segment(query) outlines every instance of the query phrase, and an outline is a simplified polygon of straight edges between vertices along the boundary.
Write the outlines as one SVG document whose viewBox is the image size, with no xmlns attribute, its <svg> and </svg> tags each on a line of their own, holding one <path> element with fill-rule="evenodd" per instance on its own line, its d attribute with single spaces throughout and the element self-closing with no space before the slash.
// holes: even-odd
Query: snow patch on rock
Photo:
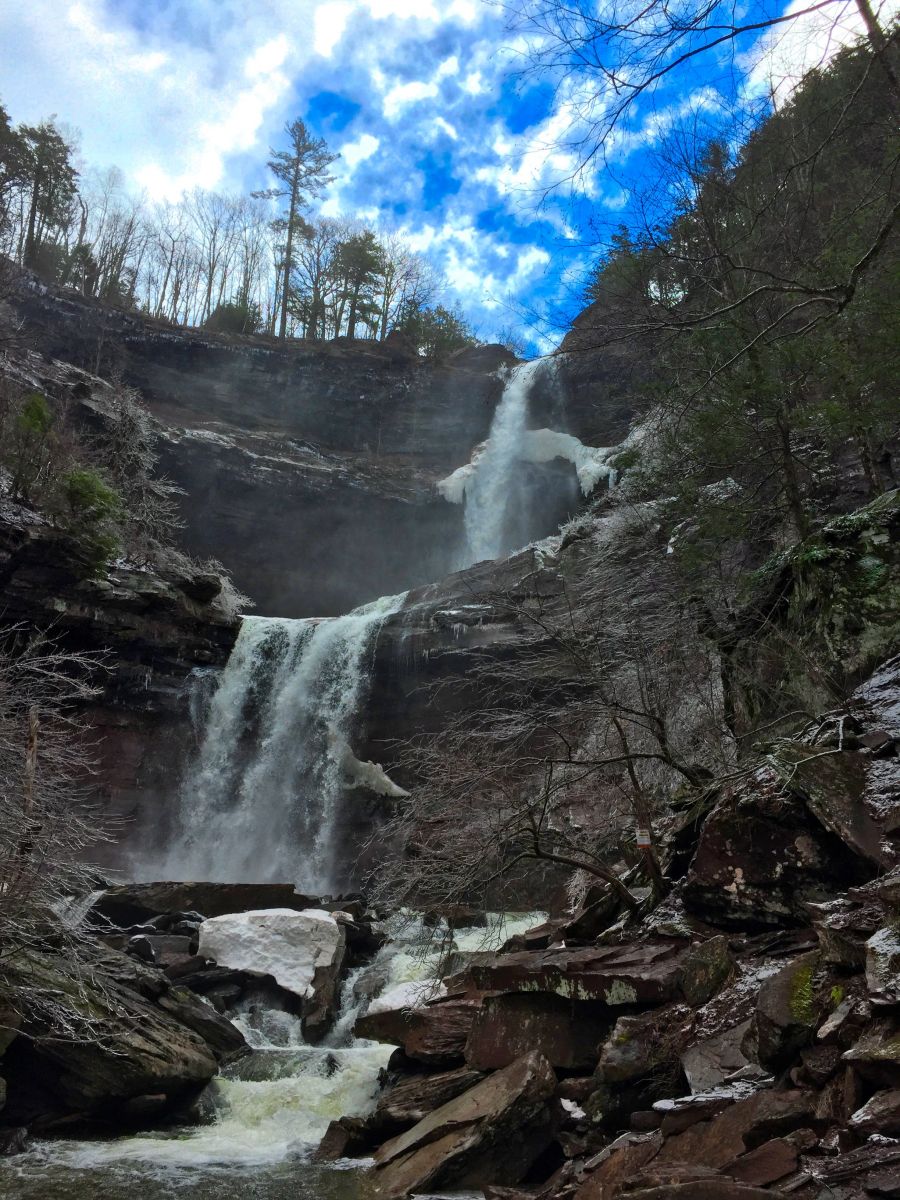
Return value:
<svg viewBox="0 0 900 1200">
<path fill-rule="evenodd" d="M 255 974 L 272 976 L 279 986 L 304 999 L 313 999 L 316 994 L 316 972 L 335 973 L 340 970 L 345 944 L 344 932 L 331 913 L 316 909 L 299 910 L 274 908 L 225 915 L 208 919 L 200 925 L 198 954 L 215 960 L 218 965 Z"/>
</svg>

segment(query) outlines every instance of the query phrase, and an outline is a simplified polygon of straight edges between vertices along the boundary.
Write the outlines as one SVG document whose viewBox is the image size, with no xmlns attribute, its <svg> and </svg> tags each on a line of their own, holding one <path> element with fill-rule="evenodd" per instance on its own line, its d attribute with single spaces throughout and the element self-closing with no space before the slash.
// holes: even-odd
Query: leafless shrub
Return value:
<svg viewBox="0 0 900 1200">
<path fill-rule="evenodd" d="M 84 784 L 92 769 L 93 753 L 85 723 L 78 708 L 99 692 L 92 679 L 101 663 L 97 656 L 63 651 L 44 634 L 29 635 L 22 627 L 12 627 L 0 635 L 0 931 L 0 964 L 44 943 L 49 931 L 65 930 L 67 912 L 76 926 L 70 901 L 92 890 L 94 876 L 85 862 L 86 851 L 105 837 L 94 813 L 84 803 Z"/>
<path fill-rule="evenodd" d="M 379 840 L 395 849 L 375 884 L 381 895 L 433 907 L 521 890 L 516 873 L 540 863 L 607 883 L 630 909 L 637 903 L 621 879 L 627 866 L 638 862 L 658 891 L 663 884 L 654 847 L 653 822 L 679 786 L 705 790 L 733 761 L 732 741 L 724 720 L 717 656 L 699 635 L 651 529 L 636 529 L 623 539 L 619 521 L 608 537 L 586 542 L 575 554 L 575 577 L 542 587 L 538 568 L 533 584 L 493 597 L 491 603 L 517 631 L 511 650 L 497 644 L 481 653 L 476 666 L 465 678 L 438 685 L 442 712 L 449 712 L 440 729 L 415 739 L 402 750 L 402 765 L 413 782 L 411 800 L 399 804 Z"/>
</svg>

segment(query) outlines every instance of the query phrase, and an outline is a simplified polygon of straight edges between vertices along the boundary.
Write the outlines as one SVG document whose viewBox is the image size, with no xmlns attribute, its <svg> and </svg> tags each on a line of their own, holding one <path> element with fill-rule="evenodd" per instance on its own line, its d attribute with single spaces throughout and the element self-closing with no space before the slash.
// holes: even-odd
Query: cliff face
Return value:
<svg viewBox="0 0 900 1200">
<path fill-rule="evenodd" d="M 376 597 L 427 584 L 454 569 L 462 542 L 462 508 L 445 502 L 434 483 L 468 461 L 475 447 L 485 439 L 504 384 L 498 370 L 515 361 L 501 346 L 462 350 L 437 366 L 410 356 L 401 344 L 357 341 L 279 343 L 273 339 L 228 337 L 170 327 L 132 313 L 108 309 L 75 294 L 47 288 L 26 277 L 14 303 L 26 340 L 43 355 L 106 376 L 116 369 L 140 392 L 164 431 L 160 469 L 185 490 L 183 547 L 193 554 L 219 558 L 262 613 L 286 616 L 335 615 Z M 564 430 L 593 445 L 613 445 L 626 434 L 630 410 L 618 367 L 600 373 L 576 355 L 546 374 L 532 396 L 531 426 Z M 529 536 L 549 534 L 577 501 L 572 467 L 558 463 L 529 468 L 541 511 L 529 515 Z"/>
<path fill-rule="evenodd" d="M 138 388 L 164 430 L 161 471 L 185 490 L 183 547 L 193 554 L 219 557 L 259 611 L 273 616 L 334 615 L 372 598 L 427 582 L 451 569 L 461 538 L 461 510 L 440 498 L 433 483 L 469 459 L 473 447 L 485 438 L 503 385 L 496 371 L 513 357 L 498 346 L 460 352 L 442 366 L 427 365 L 387 343 L 290 343 L 286 348 L 273 340 L 225 337 L 172 328 L 27 282 L 16 303 L 26 338 L 41 354 L 95 372 L 121 371 L 128 383 Z"/>
<path fill-rule="evenodd" d="M 138 846 L 178 787 L 183 761 L 193 744 L 188 681 L 192 671 L 218 667 L 225 663 L 235 636 L 236 620 L 223 604 L 214 582 L 205 572 L 179 567 L 163 572 L 116 563 L 103 579 L 88 578 L 73 540 L 30 509 L 4 501 L 0 505 L 0 589 L 3 625 L 25 634 L 34 629 L 46 630 L 62 650 L 96 653 L 99 665 L 94 679 L 101 692 L 83 715 L 97 758 L 97 774 L 89 782 L 91 792 L 118 843 L 96 848 L 98 862 L 122 865 L 121 845 Z"/>
</svg>

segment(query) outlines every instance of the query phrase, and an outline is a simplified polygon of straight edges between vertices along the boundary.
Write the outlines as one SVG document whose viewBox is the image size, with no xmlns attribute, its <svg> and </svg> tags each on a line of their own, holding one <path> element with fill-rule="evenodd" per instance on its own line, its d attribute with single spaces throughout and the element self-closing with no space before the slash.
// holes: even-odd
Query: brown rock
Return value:
<svg viewBox="0 0 900 1200">
<path fill-rule="evenodd" d="M 550 1102 L 556 1086 L 556 1077 L 549 1063 L 539 1055 L 529 1053 L 435 1111 L 408 1131 L 384 1144 L 376 1153 L 372 1175 L 374 1194 L 385 1197 L 404 1197 L 413 1191 L 455 1186 L 475 1186 L 490 1183 L 508 1185 L 518 1183 L 550 1140 L 552 1129 Z"/>
<path fill-rule="evenodd" d="M 784 1178 L 796 1170 L 799 1155 L 797 1146 L 785 1139 L 773 1139 L 742 1155 L 723 1168 L 723 1172 L 740 1182 L 760 1187 Z"/>
<path fill-rule="evenodd" d="M 662 1145 L 662 1136 L 658 1131 L 647 1134 L 630 1133 L 622 1135 L 593 1160 L 597 1165 L 588 1178 L 575 1193 L 575 1200 L 610 1200 L 619 1195 L 623 1181 L 654 1159 Z"/>
<path fill-rule="evenodd" d="M 465 1058 L 468 1066 L 475 1070 L 490 1070 L 504 1067 L 531 1049 L 540 1053 L 556 1068 L 572 1070 L 592 1068 L 596 1063 L 601 1041 L 609 1029 L 609 1020 L 604 1006 L 593 1003 L 568 1001 L 558 996 L 542 993 L 532 994 L 521 993 L 487 997 L 476 1013 L 465 1047 Z"/>
<path fill-rule="evenodd" d="M 670 942 L 644 942 L 630 945 L 579 949 L 557 948 L 496 955 L 493 959 L 475 963 L 461 975 L 446 980 L 448 988 L 472 986 L 484 992 L 547 992 L 573 1000 L 599 1000 L 612 1007 L 636 1004 L 661 1004 L 676 996 L 685 953 L 678 944 Z"/>
<path fill-rule="evenodd" d="M 857 1132 L 867 1137 L 873 1134 L 895 1135 L 900 1133 L 900 1088 L 878 1092 L 851 1116 L 849 1124 Z"/>
<path fill-rule="evenodd" d="M 818 1016 L 816 973 L 819 963 L 819 952 L 813 951 L 796 958 L 775 975 L 764 982 L 759 992 L 756 1009 L 748 1035 L 748 1042 L 754 1046 L 758 1061 L 768 1069 L 779 1070 L 788 1065 L 800 1048 L 812 1040 Z"/>
<path fill-rule="evenodd" d="M 884 1185 L 895 1188 L 900 1176 L 900 1145 L 871 1143 L 846 1151 L 832 1159 L 815 1159 L 811 1157 L 803 1160 L 804 1168 L 811 1173 L 820 1189 L 816 1196 L 837 1196 L 851 1200 L 861 1197 L 891 1195 L 891 1191 L 873 1190 Z"/>
<path fill-rule="evenodd" d="M 841 1052 L 838 1046 L 825 1044 L 813 1046 L 801 1052 L 802 1072 L 805 1081 L 818 1088 L 822 1088 L 835 1073 L 841 1065 Z"/>
<path fill-rule="evenodd" d="M 375 1121 L 398 1128 L 408 1127 L 423 1119 L 426 1115 L 445 1104 L 481 1081 L 484 1074 L 465 1068 L 433 1074 L 417 1074 L 400 1080 L 380 1095 L 374 1114 Z"/>
<path fill-rule="evenodd" d="M 292 908 L 299 910 L 315 906 L 314 899 L 297 893 L 293 885 L 286 883 L 261 884 L 190 882 L 160 882 L 118 885 L 108 889 L 98 900 L 91 912 L 125 928 L 163 913 L 195 912 L 207 918 L 268 908 Z"/>
<path fill-rule="evenodd" d="M 680 985 L 683 996 L 689 1006 L 698 1007 L 707 1002 L 724 984 L 733 970 L 734 964 L 728 946 L 728 939 L 721 935 L 690 946 L 684 957 Z"/>
<path fill-rule="evenodd" d="M 882 1020 L 873 1023 L 866 1029 L 853 1047 L 844 1053 L 843 1059 L 854 1067 L 863 1078 L 876 1085 L 891 1088 L 900 1087 L 900 1031 L 892 1021 Z"/>
<path fill-rule="evenodd" d="M 354 1034 L 358 1037 L 391 1043 L 402 1047 L 409 1058 L 430 1065 L 456 1065 L 463 1060 L 466 1044 L 480 1001 L 451 999 L 431 1002 L 420 1008 L 400 1009 L 364 1014 L 355 1023 Z"/>
<path fill-rule="evenodd" d="M 642 1189 L 628 1193 L 629 1200 L 771 1200 L 772 1192 L 746 1185 L 724 1178 L 719 1179 L 704 1179 L 656 1188 Z"/>
<path fill-rule="evenodd" d="M 793 743 L 779 746 L 775 762 L 780 775 L 792 793 L 802 795 L 810 809 L 824 826 L 863 857 L 884 869 L 896 865 L 896 856 L 886 851 L 884 845 L 884 826 L 865 802 L 869 761 L 865 755 L 852 751 L 823 755 L 820 747 Z"/>
<path fill-rule="evenodd" d="M 886 926 L 880 929 L 869 938 L 865 945 L 865 975 L 867 988 L 874 1002 L 893 1005 L 900 1002 L 900 934 L 895 927 Z"/>
<path fill-rule="evenodd" d="M 684 901 L 687 911 L 720 927 L 763 930 L 803 924 L 808 919 L 802 902 L 822 899 L 842 865 L 832 845 L 804 810 L 802 802 L 785 798 L 783 786 L 769 768 L 756 772 L 736 799 L 722 799 L 703 824 L 697 849 L 684 883 Z"/>
<path fill-rule="evenodd" d="M 689 1041 L 693 1026 L 693 1012 L 684 1005 L 674 1005 L 660 1011 L 634 1016 L 620 1016 L 602 1047 L 595 1074 L 598 1080 L 608 1084 L 620 1084 L 642 1078 L 665 1064 L 678 1064 L 679 1055 Z"/>
<path fill-rule="evenodd" d="M 662 1115 L 661 1130 L 666 1137 L 678 1134 L 702 1121 L 709 1121 L 737 1101 L 735 1094 L 722 1088 L 720 1093 L 701 1094 L 661 1101 L 653 1107 Z"/>
<path fill-rule="evenodd" d="M 814 1097 L 811 1093 L 793 1090 L 782 1092 L 768 1090 L 759 1092 L 726 1108 L 710 1120 L 702 1122 L 667 1140 L 660 1154 L 660 1162 L 682 1161 L 721 1168 L 747 1151 L 747 1139 L 757 1142 L 768 1136 L 778 1135 L 809 1124 L 813 1116 Z"/>
</svg>

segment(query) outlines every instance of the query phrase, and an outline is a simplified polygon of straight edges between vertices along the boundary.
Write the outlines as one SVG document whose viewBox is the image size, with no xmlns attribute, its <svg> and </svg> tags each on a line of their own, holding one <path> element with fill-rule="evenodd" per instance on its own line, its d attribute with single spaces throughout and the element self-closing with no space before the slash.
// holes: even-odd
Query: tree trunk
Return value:
<svg viewBox="0 0 900 1200">
<path fill-rule="evenodd" d="M 295 167 L 292 181 L 287 225 L 280 323 L 278 336 L 280 340 L 284 340 L 286 335 L 291 273 L 292 266 L 294 226 L 298 199 L 299 177 L 299 162 Z"/>
</svg>

